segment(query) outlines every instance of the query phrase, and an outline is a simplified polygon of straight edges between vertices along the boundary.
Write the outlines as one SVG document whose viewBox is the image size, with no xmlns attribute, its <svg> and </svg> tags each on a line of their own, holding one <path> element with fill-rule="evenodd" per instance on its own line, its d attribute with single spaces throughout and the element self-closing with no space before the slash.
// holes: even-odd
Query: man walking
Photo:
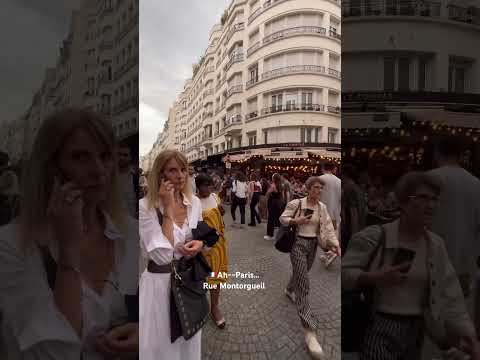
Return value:
<svg viewBox="0 0 480 360">
<path fill-rule="evenodd" d="M 462 151 L 462 145 L 453 139 L 445 141 L 437 146 L 434 153 L 434 159 L 438 168 L 431 171 L 432 175 L 442 182 L 443 187 L 438 206 L 433 219 L 432 231 L 443 238 L 450 259 L 458 275 L 464 294 L 468 298 L 473 278 L 477 268 L 476 260 L 480 252 L 480 180 L 461 167 L 459 162 Z"/>
<path fill-rule="evenodd" d="M 324 165 L 324 174 L 320 176 L 320 178 L 324 184 L 320 197 L 320 201 L 326 205 L 328 213 L 331 218 L 338 240 L 340 236 L 339 232 L 341 215 L 341 180 L 332 173 L 335 169 L 335 165 L 328 163 Z M 322 259 L 324 262 L 325 266 L 329 266 L 336 257 L 335 253 L 327 253 Z"/>
</svg>

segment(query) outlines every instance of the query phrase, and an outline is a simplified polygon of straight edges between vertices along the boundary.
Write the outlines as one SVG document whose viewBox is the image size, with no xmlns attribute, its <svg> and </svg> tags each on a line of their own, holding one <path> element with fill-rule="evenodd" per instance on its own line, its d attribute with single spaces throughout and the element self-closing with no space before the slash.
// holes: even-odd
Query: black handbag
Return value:
<svg viewBox="0 0 480 360">
<path fill-rule="evenodd" d="M 211 274 L 211 269 L 204 259 L 202 255 L 199 254 L 192 258 L 181 257 L 181 259 L 172 261 L 171 286 L 171 310 L 170 314 L 171 326 L 171 342 L 173 343 L 178 337 L 183 336 L 187 340 L 193 337 L 204 325 L 208 317 L 209 311 L 209 304 L 207 298 L 207 291 L 203 285 L 206 281 L 207 276 Z"/>
<path fill-rule="evenodd" d="M 279 251 L 285 253 L 290 253 L 293 247 L 296 238 L 296 234 L 297 226 L 295 225 L 287 225 L 289 226 L 284 226 L 280 228 L 281 233 L 278 239 L 275 244 L 275 248 Z M 294 213 L 292 218 L 295 218 L 296 214 L 301 210 L 301 200 L 299 200 L 299 204 L 297 208 Z"/>
<path fill-rule="evenodd" d="M 171 290 L 170 299 L 170 317 L 171 343 L 175 342 L 178 337 L 183 336 L 186 341 L 192 338 L 204 325 L 207 319 L 209 312 L 209 304 L 207 298 L 207 291 L 203 285 L 211 272 L 211 268 L 200 253 L 195 256 L 190 258 L 184 257 L 177 259 L 172 259 L 171 265 L 172 269 L 170 277 Z M 156 210 L 160 227 L 163 223 L 163 216 L 157 208 Z M 210 231 L 208 231 L 209 236 L 213 238 Z M 200 226 L 206 231 L 205 225 Z M 204 234 L 199 232 L 199 236 Z M 202 240 L 200 237 L 195 239 Z"/>
<path fill-rule="evenodd" d="M 342 337 L 341 348 L 342 352 L 359 352 L 363 344 L 365 333 L 374 313 L 373 307 L 374 303 L 375 289 L 370 287 L 342 291 L 341 306 L 341 329 Z M 382 267 L 384 262 L 385 242 L 386 238 L 384 226 L 380 226 L 381 230 L 380 240 L 372 253 L 364 270 L 369 271 L 373 261 L 376 257 L 379 251 L 381 251 L 379 267 Z"/>
</svg>

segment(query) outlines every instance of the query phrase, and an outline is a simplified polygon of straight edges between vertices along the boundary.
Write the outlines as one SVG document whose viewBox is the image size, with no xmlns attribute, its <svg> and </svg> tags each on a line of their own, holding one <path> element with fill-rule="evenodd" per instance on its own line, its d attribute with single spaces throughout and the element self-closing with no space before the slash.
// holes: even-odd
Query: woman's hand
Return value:
<svg viewBox="0 0 480 360">
<path fill-rule="evenodd" d="M 194 256 L 203 249 L 203 242 L 199 240 L 192 240 L 187 243 L 183 245 L 179 248 L 179 251 L 185 256 Z"/>
<path fill-rule="evenodd" d="M 392 266 L 388 266 L 378 271 L 370 272 L 364 275 L 366 278 L 369 285 L 373 285 L 377 287 L 388 287 L 396 285 L 400 283 L 405 279 L 405 274 L 401 271 L 408 270 L 411 264 L 409 263 L 405 263 L 400 265 Z"/>
<path fill-rule="evenodd" d="M 82 198 L 83 191 L 77 188 L 75 184 L 71 182 L 62 185 L 58 178 L 54 178 L 54 183 L 47 210 L 47 213 L 52 220 L 55 232 L 60 241 L 61 250 L 76 250 L 80 244 L 79 237 L 82 237 L 84 232 L 83 210 L 84 204 Z"/>
<path fill-rule="evenodd" d="M 330 249 L 330 250 L 338 256 L 341 257 L 341 247 L 338 245 L 335 246 Z"/>
<path fill-rule="evenodd" d="M 166 180 L 162 180 L 159 188 L 158 195 L 158 200 L 163 204 L 166 209 L 174 204 L 174 186 L 170 181 Z"/>
<path fill-rule="evenodd" d="M 473 338 L 468 337 L 464 337 L 460 346 L 462 351 L 470 355 L 471 359 L 472 360 L 480 360 L 480 344 L 478 340 Z"/>
<path fill-rule="evenodd" d="M 292 219 L 294 225 L 301 225 L 308 224 L 310 221 L 312 217 L 312 215 L 307 215 L 309 216 L 302 216 Z"/>
<path fill-rule="evenodd" d="M 136 354 L 139 350 L 139 330 L 138 323 L 127 323 L 127 324 L 113 328 L 109 332 L 98 337 L 96 345 L 97 347 L 97 351 L 104 355 L 107 358 L 115 358 L 122 354 Z"/>
</svg>

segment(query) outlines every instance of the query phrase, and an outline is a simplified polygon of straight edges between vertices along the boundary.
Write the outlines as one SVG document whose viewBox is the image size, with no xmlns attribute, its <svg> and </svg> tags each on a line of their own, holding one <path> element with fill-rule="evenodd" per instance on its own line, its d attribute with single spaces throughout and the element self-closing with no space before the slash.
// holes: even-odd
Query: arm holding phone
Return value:
<svg viewBox="0 0 480 360">
<path fill-rule="evenodd" d="M 57 269 L 55 285 L 53 291 L 55 302 L 59 310 L 65 317 L 74 329 L 77 334 L 81 337 L 82 323 L 82 314 L 81 299 L 82 293 L 79 269 L 81 246 L 85 240 L 83 216 L 82 212 L 84 207 L 81 190 L 76 189 L 74 183 L 67 183 L 61 184 L 61 180 L 57 177 L 55 177 L 48 208 L 48 213 L 52 220 L 53 229 L 59 245 L 59 256 L 57 262 Z"/>
</svg>

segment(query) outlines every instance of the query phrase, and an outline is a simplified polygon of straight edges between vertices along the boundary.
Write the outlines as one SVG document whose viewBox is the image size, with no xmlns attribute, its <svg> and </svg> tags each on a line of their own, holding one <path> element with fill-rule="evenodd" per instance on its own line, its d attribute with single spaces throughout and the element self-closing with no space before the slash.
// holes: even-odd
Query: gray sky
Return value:
<svg viewBox="0 0 480 360">
<path fill-rule="evenodd" d="M 221 15 L 232 0 L 140 0 L 140 69 L 139 73 L 140 109 L 140 155 L 146 154 L 151 148 L 158 135 L 162 130 L 168 115 L 169 108 L 183 88 L 184 81 L 191 76 L 192 64 L 196 62 L 204 52 L 208 44 L 210 30 L 214 24 L 220 21 Z"/>
<path fill-rule="evenodd" d="M 80 0 L 51 0 L 47 1 L 29 0 L 4 0 L 2 4 L 2 9 L 0 13 L 0 44 L 2 44 L 2 50 L 0 54 L 0 96 L 2 103 L 0 110 L 0 122 L 18 119 L 29 107 L 33 95 L 40 87 L 46 68 L 55 65 L 60 45 L 68 32 L 72 10 L 79 7 Z"/>
</svg>

